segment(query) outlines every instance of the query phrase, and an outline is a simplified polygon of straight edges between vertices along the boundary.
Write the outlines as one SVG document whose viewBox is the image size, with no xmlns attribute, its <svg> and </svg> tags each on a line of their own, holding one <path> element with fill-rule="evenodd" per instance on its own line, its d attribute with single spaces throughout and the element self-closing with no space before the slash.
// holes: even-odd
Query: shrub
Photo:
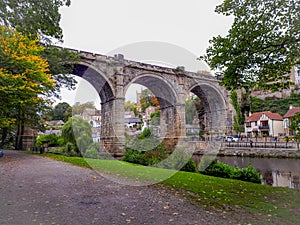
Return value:
<svg viewBox="0 0 300 225">
<path fill-rule="evenodd" d="M 247 168 L 244 168 L 232 167 L 224 163 L 214 160 L 205 170 L 200 172 L 201 173 L 207 175 L 219 177 L 235 179 L 255 183 L 261 183 L 261 180 L 259 172 L 258 172 L 254 169 L 250 163 L 249 163 Z"/>
<path fill-rule="evenodd" d="M 46 134 L 39 136 L 36 140 L 36 144 L 35 142 L 36 147 L 40 147 L 44 144 L 47 144 L 49 148 L 50 147 L 54 147 L 59 145 L 58 142 L 59 137 L 55 134 Z"/>
<path fill-rule="evenodd" d="M 57 142 L 58 146 L 62 146 L 66 143 L 65 142 L 64 138 L 60 137 L 61 138 L 58 138 Z"/>
<path fill-rule="evenodd" d="M 235 179 L 239 180 L 248 181 L 254 183 L 261 183 L 262 179 L 261 181 L 260 173 L 255 170 L 250 163 L 249 163 L 247 168 L 240 168 L 236 167 L 233 169 L 232 178 Z"/>
<path fill-rule="evenodd" d="M 98 159 L 99 158 L 99 154 L 97 150 L 95 149 L 87 149 L 85 153 L 85 157 L 88 158 Z"/>
<path fill-rule="evenodd" d="M 62 153 L 63 155 L 70 156 L 79 156 L 77 150 L 76 152 L 76 148 L 73 143 L 69 142 L 65 145 L 66 146 L 61 147 Z"/>
<path fill-rule="evenodd" d="M 126 148 L 125 152 L 122 158 L 122 160 L 128 162 L 132 163 L 141 164 L 142 160 L 142 154 L 144 154 L 140 151 L 129 148 Z"/>
<path fill-rule="evenodd" d="M 187 152 L 186 152 L 183 150 L 178 149 L 171 154 L 168 151 L 168 159 L 161 162 L 160 166 L 159 164 L 158 166 L 162 168 L 180 170 L 190 172 L 195 172 L 196 170 L 196 166 L 194 161 L 190 158 L 192 156 Z"/>
<path fill-rule="evenodd" d="M 230 178 L 231 178 L 233 172 L 233 168 L 226 164 L 218 161 L 214 160 L 205 170 L 201 172 L 203 174 L 217 177 Z"/>
<path fill-rule="evenodd" d="M 191 159 L 189 158 L 189 154 L 186 153 L 181 151 L 177 151 L 170 155 L 170 152 L 168 151 L 163 143 L 161 143 L 152 150 L 145 152 L 128 148 L 126 148 L 126 150 L 123 156 L 122 160 L 125 161 L 129 162 L 143 165 L 147 166 L 151 166 L 155 165 L 157 167 L 169 169 L 173 169 L 185 171 L 190 172 L 195 172 L 196 170 L 196 166 L 195 162 Z M 187 161 L 185 164 L 183 162 Z M 168 160 L 164 159 L 168 158 Z"/>
<path fill-rule="evenodd" d="M 149 128 L 145 128 L 142 132 L 142 133 L 137 136 L 139 138 L 137 139 L 142 139 L 149 138 L 151 135 L 151 130 Z"/>
<path fill-rule="evenodd" d="M 98 159 L 99 157 L 99 152 L 98 152 L 100 145 L 99 147 L 99 143 L 92 143 L 85 152 L 85 155 L 83 155 L 87 158 L 89 158 Z"/>
<path fill-rule="evenodd" d="M 192 172 L 196 172 L 197 170 L 195 161 L 193 159 L 189 159 L 189 161 L 180 169 L 181 171 Z"/>
<path fill-rule="evenodd" d="M 123 156 L 122 160 L 125 161 L 138 164 L 145 165 L 145 166 L 152 165 L 159 163 L 162 160 L 168 157 L 169 153 L 166 149 L 163 143 L 160 144 L 154 147 L 154 149 L 147 151 L 136 150 L 131 148 L 129 148 L 127 147 Z"/>
</svg>

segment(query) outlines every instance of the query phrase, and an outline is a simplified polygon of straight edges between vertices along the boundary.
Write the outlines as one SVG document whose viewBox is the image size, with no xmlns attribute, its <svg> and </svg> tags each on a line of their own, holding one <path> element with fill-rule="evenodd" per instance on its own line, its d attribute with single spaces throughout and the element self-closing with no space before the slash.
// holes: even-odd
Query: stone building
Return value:
<svg viewBox="0 0 300 225">
<path fill-rule="evenodd" d="M 283 116 L 284 130 L 286 134 L 287 135 L 289 136 L 294 135 L 293 131 L 292 131 L 289 129 L 290 125 L 290 118 L 294 116 L 295 116 L 296 113 L 300 113 L 300 107 L 296 107 L 290 106 L 290 107 L 287 113 Z"/>
</svg>

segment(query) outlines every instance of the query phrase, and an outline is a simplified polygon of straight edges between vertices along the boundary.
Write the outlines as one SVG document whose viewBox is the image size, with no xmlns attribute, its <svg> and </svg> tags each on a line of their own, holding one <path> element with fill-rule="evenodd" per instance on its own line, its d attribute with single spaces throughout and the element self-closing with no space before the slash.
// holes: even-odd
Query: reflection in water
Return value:
<svg viewBox="0 0 300 225">
<path fill-rule="evenodd" d="M 266 158 L 259 158 L 237 157 L 217 157 L 218 160 L 232 166 L 236 165 L 241 168 L 243 167 L 247 167 L 250 162 L 254 168 L 259 171 L 263 179 L 263 184 L 275 186 L 286 187 L 295 189 L 300 190 L 300 159 L 288 159 Z"/>
</svg>

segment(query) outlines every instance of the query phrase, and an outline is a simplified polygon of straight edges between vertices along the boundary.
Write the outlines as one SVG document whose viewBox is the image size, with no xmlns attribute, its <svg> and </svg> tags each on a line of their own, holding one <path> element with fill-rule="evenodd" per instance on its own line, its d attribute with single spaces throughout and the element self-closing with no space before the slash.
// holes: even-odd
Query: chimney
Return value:
<svg viewBox="0 0 300 225">
<path fill-rule="evenodd" d="M 115 54 L 114 57 L 118 60 L 124 60 L 124 55 L 120 54 Z"/>
</svg>

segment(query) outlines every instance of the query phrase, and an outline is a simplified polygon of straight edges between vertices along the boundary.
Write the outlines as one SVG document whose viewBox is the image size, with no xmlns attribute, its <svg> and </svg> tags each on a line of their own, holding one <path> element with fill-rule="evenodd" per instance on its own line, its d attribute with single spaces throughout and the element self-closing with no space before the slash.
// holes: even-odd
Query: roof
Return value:
<svg viewBox="0 0 300 225">
<path fill-rule="evenodd" d="M 297 113 L 300 113 L 300 107 L 295 107 L 293 108 L 288 110 L 288 112 L 282 117 L 285 118 L 289 118 L 293 116 Z"/>
<path fill-rule="evenodd" d="M 51 121 L 46 121 L 46 124 L 50 125 L 48 126 L 53 126 L 64 125 L 64 122 L 61 120 L 53 120 Z"/>
<path fill-rule="evenodd" d="M 125 118 L 125 123 L 141 123 L 142 122 L 140 118 Z"/>
<path fill-rule="evenodd" d="M 274 120 L 283 120 L 283 118 L 280 114 L 271 112 L 272 111 L 265 111 L 263 112 L 257 112 L 252 114 L 251 116 L 247 117 L 246 118 L 246 122 L 255 122 L 259 120 L 264 113 L 269 119 Z"/>
</svg>

